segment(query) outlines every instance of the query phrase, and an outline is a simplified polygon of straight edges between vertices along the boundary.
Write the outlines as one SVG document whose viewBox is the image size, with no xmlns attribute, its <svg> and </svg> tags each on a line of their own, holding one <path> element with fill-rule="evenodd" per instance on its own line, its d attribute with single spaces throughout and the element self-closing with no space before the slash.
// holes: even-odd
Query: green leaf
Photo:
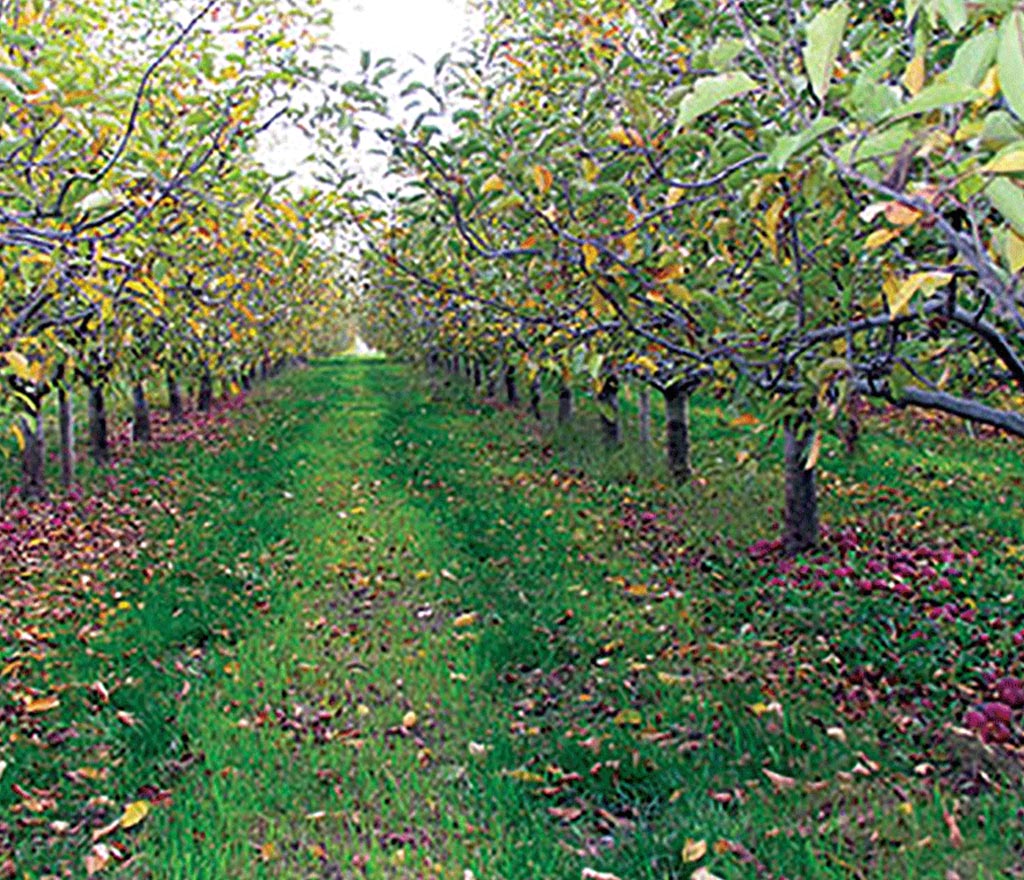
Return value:
<svg viewBox="0 0 1024 880">
<path fill-rule="evenodd" d="M 993 30 L 986 30 L 969 39 L 960 46 L 947 73 L 947 81 L 975 88 L 980 85 L 985 74 L 995 60 L 998 41 L 998 34 Z"/>
<path fill-rule="evenodd" d="M 680 103 L 676 123 L 676 132 L 724 102 L 757 88 L 758 84 L 744 72 L 731 72 L 703 78 L 695 84 L 693 91 L 686 95 Z"/>
<path fill-rule="evenodd" d="M 820 118 L 804 131 L 798 134 L 779 138 L 769 158 L 769 165 L 777 170 L 782 170 L 791 158 L 822 136 L 836 127 L 839 123 L 837 119 L 825 116 Z"/>
<path fill-rule="evenodd" d="M 894 111 L 891 117 L 895 119 L 915 114 L 929 112 L 947 106 L 965 103 L 977 100 L 984 97 L 983 93 L 972 87 L 960 84 L 947 82 L 936 82 L 926 87 L 914 98 Z"/>
<path fill-rule="evenodd" d="M 823 101 L 827 93 L 836 61 L 838 57 L 849 12 L 848 4 L 844 0 L 826 9 L 821 10 L 810 22 L 807 29 L 807 44 L 804 50 L 803 59 L 809 82 L 814 94 Z"/>
<path fill-rule="evenodd" d="M 956 33 L 963 29 L 967 21 L 967 12 L 965 0 L 938 0 L 938 8 L 944 18 L 952 31 Z"/>
<path fill-rule="evenodd" d="M 1004 20 L 1001 29 L 997 57 L 1001 90 L 1009 106 L 1018 118 L 1024 118 L 1024 12 L 1017 10 Z"/>
<path fill-rule="evenodd" d="M 1024 191 L 1017 185 L 1008 179 L 1001 177 L 992 181 L 986 189 L 986 193 L 995 208 L 1018 234 L 1024 236 Z"/>
</svg>

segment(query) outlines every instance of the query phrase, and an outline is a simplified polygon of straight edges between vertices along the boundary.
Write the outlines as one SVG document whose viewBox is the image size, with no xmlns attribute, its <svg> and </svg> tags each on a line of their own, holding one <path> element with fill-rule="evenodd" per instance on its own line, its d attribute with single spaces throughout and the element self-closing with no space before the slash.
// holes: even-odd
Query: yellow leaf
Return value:
<svg viewBox="0 0 1024 880">
<path fill-rule="evenodd" d="M 1024 150 L 1017 149 L 1001 155 L 992 160 L 980 169 L 982 173 L 1000 174 L 1024 172 Z"/>
<path fill-rule="evenodd" d="M 865 242 L 866 249 L 870 250 L 883 246 L 903 233 L 900 229 L 881 229 L 873 232 L 868 236 Z"/>
<path fill-rule="evenodd" d="M 60 705 L 59 697 L 55 695 L 32 699 L 25 706 L 25 711 L 30 714 L 36 714 L 48 711 L 53 709 Z"/>
<path fill-rule="evenodd" d="M 779 196 L 764 214 L 764 228 L 762 239 L 773 255 L 773 259 L 778 260 L 778 229 L 786 203 L 786 196 Z"/>
<path fill-rule="evenodd" d="M 492 174 L 483 184 L 481 188 L 481 193 L 484 194 L 501 191 L 506 187 L 501 177 L 496 174 Z"/>
<path fill-rule="evenodd" d="M 413 711 L 409 711 L 403 716 L 402 723 L 402 727 L 408 730 L 413 728 L 416 726 L 418 719 L 417 714 Z"/>
<path fill-rule="evenodd" d="M 536 165 L 533 170 L 534 179 L 538 188 L 542 194 L 546 194 L 550 189 L 553 183 L 553 175 L 545 166 Z"/>
<path fill-rule="evenodd" d="M 998 72 L 998 65 L 992 65 L 986 73 L 979 87 L 979 91 L 984 95 L 986 99 L 991 100 L 998 94 L 1001 88 Z"/>
<path fill-rule="evenodd" d="M 687 191 L 680 187 L 671 187 L 668 192 L 666 198 L 666 204 L 669 208 L 675 206 L 684 196 Z"/>
<path fill-rule="evenodd" d="M 644 143 L 643 136 L 635 129 L 618 126 L 609 131 L 609 138 L 616 143 L 626 147 L 641 147 Z"/>
<path fill-rule="evenodd" d="M 468 612 L 460 615 L 453 620 L 453 626 L 458 627 L 466 627 L 474 625 L 477 622 L 478 616 L 476 612 Z"/>
<path fill-rule="evenodd" d="M 816 432 L 805 466 L 805 470 L 810 471 L 815 468 L 819 460 L 822 446 L 822 436 L 820 432 Z"/>
<path fill-rule="evenodd" d="M 24 452 L 26 447 L 26 440 L 19 426 L 12 424 L 10 428 L 11 433 L 15 436 L 20 452 Z"/>
<path fill-rule="evenodd" d="M 635 709 L 623 709 L 613 718 L 613 723 L 620 726 L 639 726 L 642 722 L 642 717 L 640 712 Z"/>
<path fill-rule="evenodd" d="M 279 856 L 279 852 L 275 843 L 271 841 L 267 841 L 259 847 L 259 851 L 260 859 L 265 862 L 276 860 Z"/>
<path fill-rule="evenodd" d="M 150 803 L 145 800 L 140 800 L 128 804 L 120 820 L 121 827 L 127 829 L 134 827 L 143 821 L 150 812 Z"/>
<path fill-rule="evenodd" d="M 914 57 L 908 65 L 903 76 L 903 84 L 912 96 L 916 96 L 922 89 L 925 81 L 925 58 L 919 55 Z"/>
<path fill-rule="evenodd" d="M 685 863 L 695 862 L 701 860 L 706 854 L 708 850 L 708 843 L 704 840 L 697 840 L 687 839 L 682 850 L 682 858 Z"/>
<path fill-rule="evenodd" d="M 546 781 L 542 775 L 521 769 L 516 769 L 505 773 L 508 777 L 522 782 L 533 783 L 542 783 Z"/>
<path fill-rule="evenodd" d="M 1024 266 L 1024 238 L 1013 229 L 1008 229 L 1005 244 L 1005 256 L 1011 272 L 1016 273 L 1020 271 Z"/>
<path fill-rule="evenodd" d="M 599 251 L 594 245 L 587 243 L 582 246 L 585 267 L 588 271 L 593 268 L 597 261 L 599 256 Z"/>
<path fill-rule="evenodd" d="M 906 312 L 910 301 L 919 290 L 923 290 L 927 294 L 948 283 L 954 278 L 951 272 L 918 272 L 903 280 L 895 294 L 889 298 L 889 308 L 891 317 L 895 317 Z"/>
<path fill-rule="evenodd" d="M 19 352 L 12 351 L 2 353 L 8 364 L 17 377 L 25 381 L 35 381 L 33 369 L 31 364 L 25 356 Z"/>
<path fill-rule="evenodd" d="M 758 418 L 752 414 L 744 414 L 732 420 L 729 424 L 733 427 L 752 427 L 757 425 L 760 423 Z"/>
<path fill-rule="evenodd" d="M 599 167 L 590 158 L 584 158 L 582 162 L 584 178 L 587 182 L 592 182 L 599 176 Z"/>
<path fill-rule="evenodd" d="M 256 222 L 256 216 L 258 208 L 258 202 L 252 201 L 245 206 L 242 213 L 242 221 L 240 225 L 241 230 L 244 231 L 254 226 Z"/>
<path fill-rule="evenodd" d="M 922 216 L 921 212 L 898 201 L 894 201 L 888 203 L 885 207 L 884 212 L 887 220 L 894 225 L 902 227 L 910 226 L 916 223 Z"/>
</svg>

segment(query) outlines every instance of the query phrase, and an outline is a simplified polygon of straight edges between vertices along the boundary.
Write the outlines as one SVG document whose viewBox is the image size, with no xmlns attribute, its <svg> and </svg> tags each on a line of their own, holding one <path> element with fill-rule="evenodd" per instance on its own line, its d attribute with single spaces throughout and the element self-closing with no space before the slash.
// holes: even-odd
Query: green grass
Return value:
<svg viewBox="0 0 1024 880">
<path fill-rule="evenodd" d="M 1020 543 L 1017 446 L 928 433 L 928 449 L 898 421 L 871 435 L 852 459 L 829 441 L 823 454 L 825 522 L 862 529 L 864 546 L 948 541 L 979 553 L 955 588 L 980 608 L 976 624 L 922 624 L 911 602 L 854 588 L 773 590 L 771 564 L 749 558 L 746 546 L 777 532 L 778 475 L 768 454 L 758 470 L 735 468 L 736 453 L 763 445 L 762 437 L 731 429 L 708 400 L 694 407 L 695 463 L 707 486 L 669 488 L 657 453 L 601 451 L 586 408 L 572 429 L 534 431 L 526 417 L 482 404 L 460 381 L 436 392 L 401 365 L 343 359 L 289 374 L 262 390 L 239 419 L 234 442 L 213 458 L 167 447 L 139 457 L 129 481 L 174 475 L 181 513 L 153 516 L 148 554 L 116 582 L 127 609 L 117 612 L 92 656 L 79 650 L 70 631 L 61 636 L 59 678 L 82 683 L 118 670 L 112 704 L 89 720 L 96 730 L 56 752 L 14 741 L 5 783 L 48 768 L 45 786 L 66 786 L 66 770 L 97 756 L 89 750 L 115 741 L 110 781 L 90 792 L 112 799 L 107 812 L 78 798 L 82 830 L 55 838 L 42 827 L 14 838 L 19 872 L 41 878 L 65 859 L 80 874 L 90 829 L 151 788 L 172 792 L 135 830 L 115 832 L 131 860 L 106 870 L 112 876 L 170 878 L 316 877 L 577 878 L 584 866 L 626 878 L 687 877 L 702 864 L 721 877 L 872 877 L 998 877 L 1021 863 L 1020 783 L 1012 761 L 950 730 L 990 664 L 1021 670 L 1006 627 L 977 640 L 995 608 L 1021 622 L 1006 593 L 1020 597 L 1020 566 L 1004 549 Z M 850 671 L 873 662 L 887 674 L 860 689 L 875 701 L 851 699 Z M 83 702 L 68 696 L 59 710 L 84 728 Z M 688 840 L 708 842 L 707 855 L 688 863 L 681 856 Z M 630 510 L 656 516 L 650 529 L 622 525 Z M 964 843 L 954 847 L 943 814 L 955 815 Z M 133 728 L 117 723 L 114 706 L 139 720 Z M 4 789 L 0 809 L 19 800 Z M 910 635 L 926 630 L 928 650 Z"/>
</svg>

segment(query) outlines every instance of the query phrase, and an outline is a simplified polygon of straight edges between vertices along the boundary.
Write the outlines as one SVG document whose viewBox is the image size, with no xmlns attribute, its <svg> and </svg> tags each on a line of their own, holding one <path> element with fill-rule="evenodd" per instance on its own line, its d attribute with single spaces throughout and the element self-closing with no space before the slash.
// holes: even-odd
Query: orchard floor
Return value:
<svg viewBox="0 0 1024 880">
<path fill-rule="evenodd" d="M 458 381 L 433 388 L 400 365 L 353 358 L 292 372 L 258 391 L 211 449 L 167 447 L 142 455 L 119 476 L 161 496 L 138 524 L 147 536 L 141 554 L 104 582 L 106 608 L 94 639 L 77 639 L 71 623 L 55 623 L 35 699 L 52 689 L 61 700 L 0 718 L 8 750 L 0 807 L 13 876 L 84 875 L 167 878 L 527 878 L 974 877 L 1023 876 L 1019 711 L 1002 746 L 959 729 L 966 709 L 996 698 L 994 678 L 1021 672 L 1019 481 L 1009 480 L 1020 451 L 996 439 L 984 450 L 955 438 L 937 439 L 926 456 L 889 424 L 870 461 L 846 461 L 829 446 L 824 505 L 832 530 L 822 555 L 790 567 L 771 543 L 775 474 L 736 475 L 736 442 L 709 411 L 697 410 L 694 424 L 718 445 L 697 461 L 709 485 L 670 491 L 626 453 L 604 464 L 588 433 L 544 435 L 525 416 L 481 401 Z"/>
</svg>

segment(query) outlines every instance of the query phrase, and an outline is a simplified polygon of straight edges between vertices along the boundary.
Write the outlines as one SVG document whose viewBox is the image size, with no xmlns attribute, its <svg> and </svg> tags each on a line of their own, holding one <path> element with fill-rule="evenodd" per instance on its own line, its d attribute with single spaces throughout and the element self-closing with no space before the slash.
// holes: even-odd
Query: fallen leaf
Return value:
<svg viewBox="0 0 1024 880">
<path fill-rule="evenodd" d="M 121 827 L 126 829 L 134 827 L 144 820 L 149 813 L 150 809 L 149 801 L 141 800 L 128 804 L 120 820 Z"/>
<path fill-rule="evenodd" d="M 418 720 L 417 715 L 414 711 L 409 711 L 403 716 L 402 723 L 402 727 L 408 730 L 414 728 L 416 725 Z"/>
<path fill-rule="evenodd" d="M 684 863 L 689 863 L 699 861 L 707 854 L 708 846 L 706 840 L 693 840 L 688 838 L 685 842 L 682 852 L 682 859 Z"/>
<path fill-rule="evenodd" d="M 793 789 L 796 785 L 796 781 L 794 778 L 782 775 L 766 769 L 762 771 L 771 783 L 776 792 L 780 792 Z"/>
<path fill-rule="evenodd" d="M 590 868 L 583 868 L 581 875 L 582 880 L 622 880 L 618 876 L 610 873 L 597 871 Z"/>
<path fill-rule="evenodd" d="M 85 864 L 87 875 L 91 876 L 103 870 L 111 860 L 111 851 L 105 844 L 97 844 L 85 858 Z"/>
<path fill-rule="evenodd" d="M 60 699 L 55 694 L 50 696 L 37 698 L 30 700 L 25 706 L 25 711 L 30 714 L 35 714 L 45 712 L 53 709 L 60 705 Z"/>
<path fill-rule="evenodd" d="M 949 833 L 950 844 L 957 849 L 961 848 L 963 844 L 963 838 L 956 819 L 955 815 L 944 809 L 943 814 L 943 819 L 948 829 Z"/>
</svg>

